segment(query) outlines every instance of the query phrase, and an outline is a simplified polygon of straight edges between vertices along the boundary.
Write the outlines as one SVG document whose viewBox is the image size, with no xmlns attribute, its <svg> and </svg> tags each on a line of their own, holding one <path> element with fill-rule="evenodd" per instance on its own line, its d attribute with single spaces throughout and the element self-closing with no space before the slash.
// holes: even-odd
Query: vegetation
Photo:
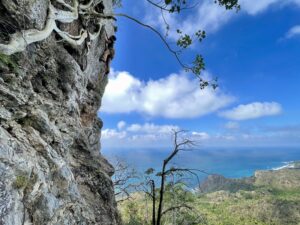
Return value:
<svg viewBox="0 0 300 225">
<path fill-rule="evenodd" d="M 11 56 L 2 54 L 0 52 L 0 67 L 2 68 L 6 68 L 6 67 L 14 72 L 17 72 L 18 68 L 18 66 L 16 62 L 15 56 Z"/>
<path fill-rule="evenodd" d="M 200 84 L 200 88 L 204 89 L 207 85 L 217 89 L 217 78 L 207 81 L 201 76 L 201 72 L 205 67 L 204 59 L 201 54 L 197 53 L 192 61 L 188 63 L 183 61 L 181 55 L 183 51 L 189 47 L 195 42 L 201 42 L 206 36 L 205 31 L 200 28 L 195 28 L 192 34 L 187 34 L 182 31 L 182 28 L 171 28 L 176 30 L 178 35 L 178 39 L 174 48 L 167 40 L 167 36 L 170 26 L 167 21 L 164 19 L 166 27 L 167 32 L 166 35 L 161 34 L 159 30 L 152 26 L 144 23 L 138 19 L 123 13 L 119 13 L 105 14 L 103 10 L 103 5 L 101 1 L 90 0 L 86 3 L 83 3 L 78 0 L 73 0 L 71 5 L 66 1 L 62 0 L 55 2 L 68 9 L 69 10 L 60 10 L 51 5 L 49 6 L 47 20 L 44 29 L 40 30 L 33 29 L 25 30 L 12 34 L 8 34 L 10 42 L 6 43 L 0 43 L 0 54 L 7 55 L 12 55 L 18 52 L 24 51 L 29 44 L 44 40 L 51 35 L 52 32 L 56 32 L 62 39 L 75 49 L 88 43 L 88 39 L 94 40 L 99 37 L 101 24 L 99 21 L 104 19 L 109 20 L 116 20 L 117 17 L 122 17 L 130 20 L 154 32 L 160 38 L 167 48 L 174 56 L 183 69 L 194 74 L 199 78 Z M 158 1 L 146 0 L 150 5 L 159 9 L 163 17 L 164 18 L 164 13 L 179 14 L 184 10 L 191 9 L 195 7 L 200 2 L 196 3 L 192 0 L 170 0 Z M 96 23 L 93 25 L 100 28 L 95 32 L 88 29 L 83 29 L 78 36 L 74 36 L 68 33 L 63 31 L 57 26 L 56 22 L 65 23 L 70 23 L 78 19 L 78 15 L 89 22 L 91 17 L 95 18 Z M 238 11 L 240 7 L 237 0 L 210 0 L 228 10 L 236 9 Z M 113 0 L 113 5 L 116 7 L 121 6 L 121 0 Z"/>
<path fill-rule="evenodd" d="M 127 219 L 128 224 L 139 224 L 140 222 L 143 224 L 151 223 L 153 225 L 160 225 L 171 219 L 173 223 L 184 224 L 193 224 L 200 219 L 195 215 L 193 199 L 190 192 L 186 181 L 188 175 L 198 179 L 197 172 L 204 172 L 196 169 L 186 168 L 172 165 L 172 160 L 182 151 L 189 151 L 195 143 L 191 140 L 185 137 L 184 131 L 174 131 L 174 147 L 162 162 L 162 169 L 156 173 L 154 169 L 150 168 L 145 172 L 144 177 L 139 180 L 136 184 L 132 184 L 132 179 L 139 179 L 135 175 L 136 173 L 126 166 L 118 161 L 115 163 L 116 173 L 113 178 L 115 187 L 115 194 L 119 203 L 126 202 L 134 197 L 139 198 L 144 195 L 144 200 L 147 204 L 141 208 L 139 204 L 131 201 L 125 210 L 129 216 Z M 144 220 L 139 215 L 139 210 L 146 210 L 148 219 Z M 134 187 L 137 193 L 133 196 L 130 195 L 133 191 Z M 181 216 L 175 216 L 179 211 Z"/>
<path fill-rule="evenodd" d="M 234 181 L 231 187 L 234 189 L 219 190 L 207 193 L 194 192 L 186 190 L 182 185 L 170 188 L 166 188 L 165 193 L 164 206 L 170 206 L 175 205 L 174 201 L 184 202 L 188 205 L 193 206 L 193 210 L 188 210 L 183 208 L 173 211 L 163 218 L 162 224 L 168 225 L 183 224 L 227 225 L 298 225 L 300 221 L 300 171 L 297 169 L 284 169 L 276 171 L 261 171 L 257 180 L 254 176 L 251 189 L 244 189 L 240 182 Z M 151 210 L 150 201 L 149 197 L 143 193 L 139 192 L 134 194 L 131 199 L 122 202 L 119 206 L 125 225 L 151 224 L 150 214 Z M 271 176 L 274 183 L 267 183 Z M 233 184 L 237 184 L 240 189 L 235 188 Z M 265 175 L 265 182 L 261 181 Z M 288 185 L 278 185 L 284 183 Z"/>
<path fill-rule="evenodd" d="M 181 27 L 172 27 L 172 29 L 176 30 L 178 36 L 175 49 L 168 41 L 168 33 L 171 28 L 168 22 L 165 18 L 165 13 L 176 14 L 180 14 L 182 11 L 191 9 L 197 6 L 201 2 L 205 1 L 181 0 L 168 0 L 160 1 L 146 0 L 152 6 L 159 9 L 161 13 L 164 20 L 166 31 L 165 35 L 161 34 L 159 30 L 152 26 L 144 23 L 138 19 L 126 14 L 122 13 L 118 13 L 111 15 L 104 15 L 109 18 L 122 17 L 130 20 L 152 31 L 160 38 L 167 48 L 176 59 L 182 68 L 187 72 L 191 72 L 198 77 L 201 90 L 208 86 L 210 86 L 215 89 L 218 87 L 217 77 L 211 80 L 207 80 L 202 77 L 201 73 L 205 68 L 205 64 L 204 59 L 201 54 L 197 53 L 195 56 L 193 61 L 189 63 L 184 62 L 181 57 L 182 52 L 191 46 L 194 42 L 202 42 L 206 36 L 206 32 L 200 28 L 195 27 L 193 34 L 188 34 L 183 32 Z M 237 0 L 210 0 L 227 10 L 233 10 L 240 11 L 240 6 Z M 122 0 L 114 0 L 113 3 L 115 6 L 120 7 Z"/>
<path fill-rule="evenodd" d="M 13 184 L 12 184 L 15 189 L 21 189 L 26 188 L 27 184 L 28 184 L 29 180 L 26 176 L 20 175 L 18 175 L 14 181 Z"/>
</svg>

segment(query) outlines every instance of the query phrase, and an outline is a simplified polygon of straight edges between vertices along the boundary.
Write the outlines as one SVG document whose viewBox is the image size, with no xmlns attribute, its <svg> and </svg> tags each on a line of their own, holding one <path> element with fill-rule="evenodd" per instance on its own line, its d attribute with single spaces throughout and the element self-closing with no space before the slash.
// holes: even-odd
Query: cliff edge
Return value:
<svg viewBox="0 0 300 225">
<path fill-rule="evenodd" d="M 116 205 L 111 177 L 114 171 L 112 167 L 99 153 L 100 145 L 99 139 L 102 121 L 96 117 L 106 85 L 110 59 L 107 53 L 112 44 L 109 40 L 114 34 L 114 20 L 89 15 L 90 11 L 95 14 L 112 13 L 112 0 L 95 1 L 61 0 L 0 0 L 0 225 L 18 225 L 31 224 L 36 225 L 51 224 L 55 225 L 92 224 L 115 225 L 120 223 Z"/>
</svg>

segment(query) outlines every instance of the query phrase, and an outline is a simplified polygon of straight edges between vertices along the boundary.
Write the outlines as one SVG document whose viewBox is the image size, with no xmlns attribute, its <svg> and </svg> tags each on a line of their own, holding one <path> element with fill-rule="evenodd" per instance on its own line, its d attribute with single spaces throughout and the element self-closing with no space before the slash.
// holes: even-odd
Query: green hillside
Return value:
<svg viewBox="0 0 300 225">
<path fill-rule="evenodd" d="M 279 170 L 265 171 L 256 171 L 253 177 L 245 179 L 229 179 L 215 175 L 207 179 L 200 188 L 201 191 L 194 193 L 177 190 L 175 195 L 170 194 L 165 203 L 166 208 L 174 204 L 174 196 L 179 199 L 185 198 L 185 202 L 194 210 L 180 209 L 165 215 L 163 224 L 185 224 L 189 225 L 193 224 L 222 225 L 300 225 L 300 169 L 298 163 L 292 168 L 287 168 Z M 141 193 L 135 193 L 132 199 L 122 202 L 119 207 L 125 224 L 129 225 L 151 224 L 151 201 Z"/>
</svg>

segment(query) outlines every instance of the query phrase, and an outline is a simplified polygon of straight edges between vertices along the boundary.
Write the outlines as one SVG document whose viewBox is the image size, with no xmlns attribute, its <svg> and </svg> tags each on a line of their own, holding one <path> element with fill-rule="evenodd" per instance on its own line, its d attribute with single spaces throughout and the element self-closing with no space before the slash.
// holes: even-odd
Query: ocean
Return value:
<svg viewBox="0 0 300 225">
<path fill-rule="evenodd" d="M 266 170 L 279 168 L 287 164 L 288 162 L 300 160 L 300 147 L 285 147 L 261 147 L 257 148 L 253 147 L 249 147 L 245 148 L 210 148 L 196 149 L 192 151 L 184 152 L 180 152 L 173 161 L 174 166 L 179 166 L 183 168 L 187 168 L 203 170 L 210 174 L 219 174 L 229 178 L 239 178 L 252 176 L 256 170 Z M 159 149 L 143 148 L 123 149 L 103 149 L 101 153 L 109 159 L 116 157 L 120 158 L 133 168 L 140 172 L 143 172 L 149 168 L 154 168 L 157 172 L 161 168 L 162 160 L 167 156 L 171 149 Z M 200 173 L 197 173 L 202 181 L 207 175 Z"/>
</svg>

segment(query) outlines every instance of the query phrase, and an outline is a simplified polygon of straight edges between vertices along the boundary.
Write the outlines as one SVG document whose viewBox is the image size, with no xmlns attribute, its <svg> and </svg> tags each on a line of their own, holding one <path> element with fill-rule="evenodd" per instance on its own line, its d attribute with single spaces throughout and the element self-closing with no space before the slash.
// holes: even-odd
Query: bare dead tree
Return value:
<svg viewBox="0 0 300 225">
<path fill-rule="evenodd" d="M 199 184 L 198 172 L 207 174 L 205 171 L 196 169 L 177 167 L 171 166 L 172 160 L 182 151 L 190 151 L 197 143 L 182 135 L 185 131 L 181 130 L 179 131 L 174 131 L 174 145 L 173 149 L 169 155 L 163 160 L 161 170 L 155 175 L 160 177 L 160 185 L 157 189 L 155 186 L 155 180 L 149 176 L 154 173 L 154 168 L 149 168 L 145 173 L 147 176 L 147 180 L 146 185 L 151 186 L 149 191 L 146 187 L 144 190 L 152 200 L 152 225 L 161 225 L 163 217 L 170 212 L 177 211 L 182 209 L 191 210 L 194 208 L 185 202 L 184 202 L 173 205 L 167 208 L 164 207 L 164 199 L 166 192 L 166 185 L 171 185 L 167 180 L 170 176 L 179 175 L 180 178 L 172 183 L 173 186 L 178 185 L 186 185 L 184 178 L 185 174 L 189 174 L 197 179 Z M 156 208 L 156 202 L 158 205 Z"/>
<path fill-rule="evenodd" d="M 142 191 L 146 193 L 151 199 L 152 203 L 152 225 L 156 225 L 156 200 L 157 202 L 156 195 L 156 187 L 155 180 L 150 177 L 150 176 L 154 171 L 154 169 L 153 168 L 149 168 L 146 172 L 145 170 L 146 177 L 145 178 L 146 182 L 142 183 L 145 184 L 141 187 L 143 187 Z M 148 188 L 150 185 L 150 190 L 148 190 Z"/>
<path fill-rule="evenodd" d="M 116 200 L 119 203 L 129 199 L 131 197 L 131 193 L 137 191 L 139 187 L 141 184 L 140 182 L 136 182 L 139 177 L 135 169 L 130 166 L 123 160 L 117 157 L 116 156 L 113 160 L 112 158 L 112 164 L 114 165 L 115 171 L 115 172 L 112 178 L 115 190 L 115 194 Z"/>
<path fill-rule="evenodd" d="M 183 151 L 194 146 L 195 146 L 195 142 L 187 138 L 182 139 L 184 140 L 179 141 L 179 134 L 185 131 L 180 130 L 182 131 L 174 131 L 174 148 L 173 150 L 168 157 L 163 160 L 163 162 L 162 169 L 160 174 L 161 178 L 161 182 L 159 194 L 159 201 L 158 205 L 157 218 L 156 225 L 160 225 L 163 214 L 163 205 L 165 190 L 165 186 L 166 178 L 169 174 L 178 172 L 179 171 L 183 171 L 183 169 L 177 168 L 175 168 L 167 169 L 167 167 L 173 158 L 181 151 Z M 191 171 L 188 169 L 184 169 L 184 171 L 189 172 Z M 165 211 L 164 215 L 167 212 Z M 168 210 L 171 211 L 171 210 L 172 209 Z"/>
<path fill-rule="evenodd" d="M 162 218 L 167 216 L 171 211 L 175 214 L 178 212 L 190 212 L 194 211 L 193 206 L 189 204 L 184 196 L 188 196 L 190 192 L 187 179 L 197 180 L 198 184 L 200 183 L 198 176 L 198 173 L 209 174 L 202 170 L 172 165 L 174 158 L 181 152 L 186 152 L 191 151 L 196 146 L 196 142 L 188 138 L 184 130 L 174 131 L 174 146 L 172 150 L 163 161 L 161 170 L 155 174 L 155 170 L 153 168 L 149 168 L 144 174 L 143 178 L 139 175 L 130 166 L 120 159 L 116 158 L 113 162 L 115 169 L 115 175 L 113 176 L 113 180 L 115 187 L 115 193 L 117 202 L 120 203 L 127 200 L 131 201 L 131 195 L 137 192 L 141 193 L 142 192 L 146 194 L 146 199 L 151 199 L 152 206 L 151 207 L 151 225 L 162 225 Z M 165 198 L 166 194 L 169 198 L 171 193 L 177 187 L 184 187 L 180 201 L 173 204 L 166 204 Z M 157 185 L 158 182 L 157 177 L 159 177 L 160 183 L 161 184 Z M 177 196 L 178 192 L 174 191 L 174 195 Z"/>
<path fill-rule="evenodd" d="M 156 197 L 155 188 L 155 184 L 154 180 L 151 180 L 150 185 L 151 185 L 152 199 L 152 224 L 155 225 L 156 219 L 155 211 L 156 209 Z"/>
</svg>

